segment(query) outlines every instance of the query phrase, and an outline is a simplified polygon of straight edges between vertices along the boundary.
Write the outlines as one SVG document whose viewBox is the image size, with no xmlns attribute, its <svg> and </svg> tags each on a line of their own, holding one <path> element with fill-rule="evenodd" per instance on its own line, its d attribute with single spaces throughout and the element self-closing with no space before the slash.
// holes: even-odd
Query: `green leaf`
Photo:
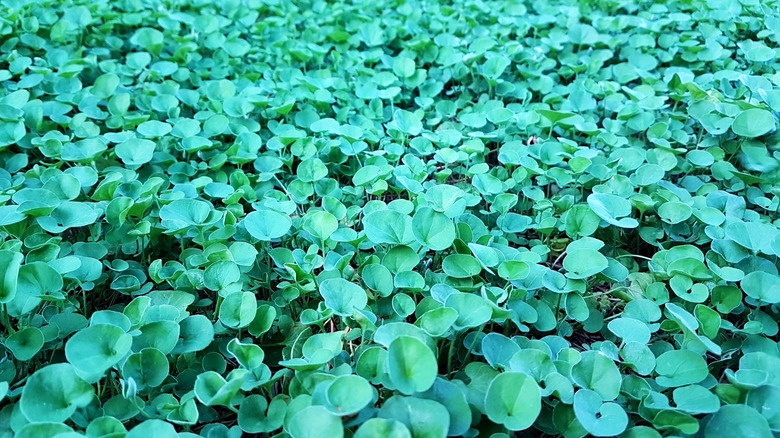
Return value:
<svg viewBox="0 0 780 438">
<path fill-rule="evenodd" d="M 140 388 L 155 387 L 161 385 L 170 372 L 168 360 L 164 354 L 159 350 L 155 348 L 144 348 L 140 352 L 129 355 L 127 359 L 122 366 L 122 374 L 125 379 L 132 378 Z"/>
<path fill-rule="evenodd" d="M 623 228 L 637 228 L 638 222 L 634 219 L 626 216 L 630 215 L 632 210 L 631 204 L 627 199 L 613 194 L 599 193 L 593 193 L 587 197 L 587 202 L 592 211 L 603 220 L 612 225 Z"/>
<path fill-rule="evenodd" d="M 717 396 L 701 385 L 690 385 L 676 388 L 673 392 L 673 398 L 677 408 L 682 410 L 690 414 L 702 414 L 715 413 L 720 407 L 720 401 Z"/>
<path fill-rule="evenodd" d="M 289 217 L 277 212 L 270 210 L 262 210 L 249 213 L 242 222 L 247 231 L 254 238 L 261 241 L 269 241 L 284 236 L 290 230 L 292 223 Z"/>
<path fill-rule="evenodd" d="M 162 222 L 162 226 L 172 233 L 178 233 L 192 226 L 203 226 L 215 222 L 219 218 L 215 216 L 212 208 L 207 202 L 191 199 L 180 199 L 172 202 L 164 206 L 160 209 L 160 218 Z"/>
<path fill-rule="evenodd" d="M 94 395 L 94 388 L 76 375 L 76 371 L 71 364 L 63 363 L 44 366 L 32 374 L 24 385 L 19 403 L 20 411 L 28 421 L 37 422 L 55 422 L 60 423 L 64 422 L 74 414 L 78 408 L 85 407 L 91 402 Z"/>
<path fill-rule="evenodd" d="M 117 145 L 115 148 L 116 155 L 128 166 L 139 166 L 147 163 L 152 160 L 156 145 L 153 141 L 131 137 Z"/>
<path fill-rule="evenodd" d="M 120 83 L 120 78 L 115 74 L 111 73 L 107 73 L 96 78 L 90 91 L 94 95 L 99 98 L 103 98 L 104 99 L 112 96 Z"/>
<path fill-rule="evenodd" d="M 269 405 L 265 397 L 257 394 L 248 395 L 240 404 L 238 416 L 238 424 L 242 431 L 249 433 L 267 433 L 279 428 L 282 424 L 287 406 L 284 399 L 277 397 L 273 399 Z"/>
<path fill-rule="evenodd" d="M 5 345 L 13 354 L 18 361 L 28 361 L 37 354 L 44 345 L 45 339 L 41 330 L 35 327 L 26 327 L 20 331 L 10 334 L 5 341 Z"/>
<path fill-rule="evenodd" d="M 166 135 L 172 131 L 172 126 L 167 123 L 155 120 L 151 120 L 142 123 L 136 128 L 137 132 L 141 135 L 145 137 L 162 137 Z"/>
<path fill-rule="evenodd" d="M 377 418 L 371 418 L 362 424 L 357 430 L 354 435 L 354 438 L 413 438 L 407 427 L 399 421 L 391 419 Z"/>
<path fill-rule="evenodd" d="M 415 237 L 419 243 L 426 246 L 435 251 L 443 251 L 451 246 L 456 236 L 454 224 L 447 216 L 432 209 L 427 207 L 423 207 L 416 212 L 412 219 L 412 229 Z"/>
<path fill-rule="evenodd" d="M 20 268 L 24 257 L 21 253 L 8 251 L 4 250 L 0 250 L 0 303 L 6 303 L 12 300 L 16 293 Z"/>
<path fill-rule="evenodd" d="M 580 361 L 573 366 L 571 371 L 572 379 L 575 383 L 583 388 L 594 391 L 602 400 L 614 400 L 618 396 L 621 386 L 621 374 L 614 362 L 603 354 L 596 351 L 588 351 L 583 353 Z"/>
<path fill-rule="evenodd" d="M 455 322 L 458 318 L 458 312 L 454 309 L 447 307 L 440 307 L 442 308 L 432 309 L 422 314 L 417 320 L 415 324 L 421 328 L 427 333 L 432 336 L 437 337 L 444 335 Z"/>
<path fill-rule="evenodd" d="M 65 346 L 65 355 L 69 362 L 77 369 L 88 374 L 102 373 L 114 365 L 129 352 L 132 344 L 132 337 L 117 326 L 105 324 L 98 324 L 80 330 L 68 340 Z"/>
<path fill-rule="evenodd" d="M 391 342 L 388 348 L 387 367 L 389 378 L 394 387 L 404 394 L 411 394 L 425 391 L 432 386 L 437 374 L 437 364 L 435 355 L 426 344 L 414 337 L 406 336 L 400 336 Z"/>
<path fill-rule="evenodd" d="M 493 310 L 485 299 L 477 295 L 466 293 L 455 293 L 446 298 L 445 304 L 446 306 L 456 311 L 458 316 L 452 327 L 457 330 L 461 330 L 480 326 L 490 320 L 493 314 Z"/>
<path fill-rule="evenodd" d="M 704 432 L 705 436 L 709 438 L 722 438 L 740 436 L 762 438 L 769 438 L 773 436 L 766 419 L 750 406 L 734 404 L 722 406 L 719 411 L 712 416 L 706 426 Z"/>
<path fill-rule="evenodd" d="M 707 376 L 708 372 L 707 363 L 700 355 L 688 350 L 670 350 L 657 357 L 656 371 L 658 375 L 655 382 L 665 387 L 677 387 L 702 382 Z"/>
<path fill-rule="evenodd" d="M 602 398 L 597 392 L 586 389 L 581 389 L 574 394 L 574 409 L 577 419 L 588 432 L 594 436 L 603 437 L 613 436 L 621 434 L 626 428 L 628 424 L 628 417 L 624 409 L 616 403 L 612 402 L 604 403 Z"/>
<path fill-rule="evenodd" d="M 436 401 L 423 399 L 416 397 L 407 397 L 395 395 L 387 399 L 377 414 L 380 419 L 386 419 L 398 421 L 407 427 L 413 437 L 418 437 L 445 438 L 449 429 L 449 416 L 446 408 Z M 393 427 L 389 429 L 394 432 L 399 428 Z M 390 426 L 385 423 L 385 427 L 379 430 L 384 430 Z M 397 432 L 402 436 L 406 436 L 402 433 Z"/>
<path fill-rule="evenodd" d="M 476 258 L 470 255 L 458 254 L 452 254 L 445 257 L 442 266 L 445 273 L 450 276 L 456 278 L 468 278 L 480 274 L 482 270 L 482 266 Z"/>
<path fill-rule="evenodd" d="M 686 221 L 693 213 L 691 207 L 681 202 L 672 201 L 674 202 L 667 202 L 661 205 L 658 209 L 658 213 L 662 220 L 670 224 L 677 224 Z"/>
<path fill-rule="evenodd" d="M 513 372 L 505 372 L 496 376 L 489 384 L 485 397 L 485 408 L 488 418 L 492 421 L 503 425 L 510 430 L 517 431 L 524 430 L 531 427 L 541 412 L 541 394 L 539 386 L 531 377 L 523 373 Z"/>
<path fill-rule="evenodd" d="M 18 206 L 14 205 L 8 205 L 6 206 L 0 206 L 0 226 L 11 225 L 22 221 L 26 219 L 26 215 L 18 211 L 19 210 Z"/>
<path fill-rule="evenodd" d="M 245 373 L 242 369 L 242 373 L 234 375 L 231 373 L 231 378 L 227 381 L 219 374 L 214 371 L 207 371 L 198 375 L 195 381 L 194 388 L 195 395 L 201 403 L 207 406 L 231 406 L 233 399 L 240 389 Z"/>
<path fill-rule="evenodd" d="M 773 432 L 780 430 L 780 389 L 776 386 L 765 385 L 749 391 L 746 397 L 745 404 L 752 407 L 766 419 Z"/>
<path fill-rule="evenodd" d="M 138 438 L 154 436 L 154 437 L 167 438 L 176 438 L 178 435 L 173 425 L 164 421 L 157 419 L 150 419 L 140 423 L 127 432 L 124 438 Z"/>
<path fill-rule="evenodd" d="M 775 130 L 775 119 L 770 111 L 759 109 L 749 109 L 739 113 L 735 118 L 732 124 L 731 128 L 734 133 L 742 137 L 753 138 L 764 135 Z"/>
<path fill-rule="evenodd" d="M 472 420 L 472 412 L 466 397 L 466 389 L 457 384 L 439 377 L 437 377 L 432 387 L 427 391 L 421 394 L 422 397 L 439 402 L 446 408 L 449 414 L 449 425 L 448 436 L 458 436 L 463 435 L 468 431 L 471 426 Z"/>
<path fill-rule="evenodd" d="M 582 279 L 594 276 L 607 268 L 609 264 L 607 258 L 598 251 L 590 248 L 580 248 L 573 251 L 568 252 L 566 256 L 563 260 L 563 266 L 567 271 L 566 276 L 575 279 Z"/>
<path fill-rule="evenodd" d="M 413 231 L 413 222 L 412 218 L 405 214 L 392 210 L 379 210 L 371 213 L 364 217 L 363 222 L 364 230 L 366 235 L 371 242 L 378 244 L 388 244 L 405 245 L 413 242 L 415 238 Z"/>
<path fill-rule="evenodd" d="M 366 292 L 359 286 L 346 280 L 339 278 L 333 278 L 322 281 L 319 286 L 319 291 L 325 302 L 326 306 L 338 315 L 347 317 L 352 315 L 354 310 L 361 310 L 367 305 L 368 301 Z"/>
<path fill-rule="evenodd" d="M 328 212 L 319 210 L 308 213 L 304 219 L 302 228 L 320 241 L 327 240 L 338 228 L 338 222 L 335 216 Z"/>
<path fill-rule="evenodd" d="M 251 323 L 255 316 L 257 309 L 257 299 L 253 293 L 237 291 L 226 295 L 219 310 L 219 319 L 221 323 L 227 327 L 238 329 L 246 327 Z"/>
<path fill-rule="evenodd" d="M 740 284 L 743 291 L 750 297 L 765 303 L 774 304 L 780 302 L 780 278 L 776 275 L 762 271 L 755 271 L 746 275 L 742 280 Z"/>
<path fill-rule="evenodd" d="M 393 70 L 395 74 L 402 78 L 407 78 L 411 77 L 414 73 L 415 69 L 415 64 L 413 60 L 406 57 L 397 57 L 393 62 Z"/>
<path fill-rule="evenodd" d="M 249 343 L 246 344 L 242 343 L 236 339 L 232 339 L 227 346 L 227 351 L 238 361 L 239 365 L 249 370 L 256 369 L 262 365 L 265 354 L 261 347 L 257 345 Z"/>
<path fill-rule="evenodd" d="M 172 351 L 173 354 L 178 354 L 195 352 L 203 350 L 210 345 L 214 337 L 214 329 L 210 320 L 205 315 L 190 315 L 179 322 L 180 331 L 178 340 Z"/>
<path fill-rule="evenodd" d="M 303 409 L 297 413 L 291 418 L 288 432 L 292 438 L 314 438 L 324 436 L 339 438 L 344 437 L 344 430 L 341 421 L 339 417 L 329 412 L 325 407 L 319 406 L 310 406 Z"/>
<path fill-rule="evenodd" d="M 345 416 L 354 414 L 360 411 L 372 402 L 373 392 L 371 385 L 364 378 L 354 375 L 345 375 L 335 378 L 327 390 L 326 396 L 328 404 L 327 408 L 333 413 L 340 416 Z"/>
<path fill-rule="evenodd" d="M 413 136 L 419 135 L 422 130 L 423 126 L 419 118 L 415 113 L 400 109 L 398 109 L 393 114 L 393 121 L 398 129 L 402 132 L 408 135 Z"/>
<path fill-rule="evenodd" d="M 237 264 L 231 261 L 224 260 L 222 261 L 218 261 L 208 266 L 203 275 L 204 284 L 209 289 L 217 291 L 225 289 L 230 285 L 240 280 L 241 274 L 240 270 Z"/>
</svg>

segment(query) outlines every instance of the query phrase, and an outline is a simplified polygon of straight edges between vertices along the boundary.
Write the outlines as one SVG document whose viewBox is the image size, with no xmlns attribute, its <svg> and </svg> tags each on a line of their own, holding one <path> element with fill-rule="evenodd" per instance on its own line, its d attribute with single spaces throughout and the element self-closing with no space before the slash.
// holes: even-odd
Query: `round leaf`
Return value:
<svg viewBox="0 0 780 438">
<path fill-rule="evenodd" d="M 754 108 L 740 112 L 735 118 L 731 127 L 733 132 L 741 137 L 753 138 L 761 136 L 775 130 L 775 119 L 771 112 L 761 109 Z"/>
<path fill-rule="evenodd" d="M 705 438 L 728 438 L 737 437 L 770 438 L 773 436 L 766 419 L 750 406 L 735 404 L 722 406 L 719 411 L 711 417 L 704 431 Z"/>
<path fill-rule="evenodd" d="M 454 223 L 444 214 L 436 211 L 428 207 L 424 207 L 417 211 L 412 219 L 412 229 L 415 237 L 420 244 L 425 245 L 435 251 L 443 251 L 451 246 L 456 236 Z"/>
<path fill-rule="evenodd" d="M 606 269 L 609 265 L 607 258 L 598 251 L 590 248 L 579 248 L 567 254 L 563 261 L 563 266 L 567 271 L 566 276 L 575 279 L 583 279 L 593 276 Z"/>
<path fill-rule="evenodd" d="M 91 401 L 94 395 L 94 388 L 76 375 L 76 370 L 69 363 L 61 363 L 43 367 L 31 375 L 24 386 L 19 404 L 22 414 L 31 422 L 65 422 L 78 408 L 87 406 Z"/>
<path fill-rule="evenodd" d="M 750 297 L 765 303 L 775 304 L 780 302 L 780 278 L 776 275 L 762 271 L 755 271 L 746 275 L 742 280 L 740 284 L 744 292 Z"/>
<path fill-rule="evenodd" d="M 368 304 L 368 298 L 365 290 L 356 284 L 340 278 L 333 278 L 325 280 L 320 283 L 319 291 L 325 302 L 325 305 L 335 313 L 341 316 L 351 316 L 354 309 L 361 310 Z"/>
<path fill-rule="evenodd" d="M 577 419 L 588 432 L 594 436 L 601 437 L 607 437 L 621 434 L 626 428 L 628 424 L 628 417 L 624 409 L 616 403 L 610 402 L 604 403 L 600 395 L 594 391 L 582 389 L 575 393 L 574 398 L 574 409 Z"/>
<path fill-rule="evenodd" d="M 581 354 L 581 360 L 572 367 L 571 375 L 574 382 L 581 387 L 594 391 L 605 400 L 614 400 L 618 396 L 621 385 L 621 374 L 614 362 L 603 354 L 597 351 L 588 351 Z"/>
<path fill-rule="evenodd" d="M 656 371 L 658 375 L 655 382 L 665 387 L 675 387 L 698 383 L 705 379 L 708 373 L 708 369 L 706 361 L 700 355 L 688 350 L 670 350 L 657 357 Z"/>
<path fill-rule="evenodd" d="M 425 391 L 432 386 L 436 377 L 438 368 L 435 355 L 426 344 L 416 338 L 408 336 L 400 336 L 391 342 L 388 348 L 387 363 L 388 374 L 393 385 L 402 393 L 409 394 Z"/>
<path fill-rule="evenodd" d="M 485 410 L 488 417 L 493 422 L 501 424 L 513 431 L 525 430 L 533 424 L 541 412 L 541 391 L 534 379 L 524 373 L 514 372 L 504 372 L 493 378 L 488 387 L 485 397 Z"/>
<path fill-rule="evenodd" d="M 156 145 L 153 141 L 131 137 L 116 146 L 115 150 L 116 156 L 129 166 L 139 166 L 147 163 L 152 160 Z"/>
<path fill-rule="evenodd" d="M 27 327 L 8 336 L 5 341 L 5 345 L 13 354 L 16 359 L 20 361 L 27 361 L 36 355 L 40 350 L 44 344 L 45 340 L 44 336 L 40 329 L 33 327 Z"/>
<path fill-rule="evenodd" d="M 74 367 L 88 374 L 102 373 L 115 364 L 127 354 L 131 347 L 133 341 L 132 337 L 117 326 L 105 324 L 98 324 L 80 330 L 68 340 L 65 346 L 65 356 Z"/>
<path fill-rule="evenodd" d="M 412 438 L 412 437 L 407 427 L 402 423 L 396 420 L 380 418 L 371 418 L 361 425 L 355 433 L 353 438 Z"/>
<path fill-rule="evenodd" d="M 138 353 L 131 354 L 122 366 L 122 374 L 125 379 L 129 378 L 133 378 L 140 388 L 149 387 L 156 387 L 160 385 L 170 373 L 169 364 L 165 355 L 155 348 L 144 348 Z"/>
<path fill-rule="evenodd" d="M 335 378 L 327 390 L 327 400 L 329 404 L 328 408 L 337 415 L 342 416 L 355 414 L 361 410 L 369 404 L 373 397 L 373 391 L 371 386 L 364 378 L 354 375 L 344 375 Z"/>
<path fill-rule="evenodd" d="M 412 218 L 407 215 L 394 210 L 379 210 L 371 213 L 364 217 L 363 222 L 365 234 L 371 242 L 378 244 L 390 244 L 403 245 L 408 244 L 414 241 Z"/>
<path fill-rule="evenodd" d="M 329 412 L 325 407 L 319 406 L 310 406 L 303 409 L 297 413 L 291 418 L 288 432 L 292 438 L 317 438 L 327 436 L 327 437 L 340 438 L 344 436 L 344 431 L 342 423 L 339 417 Z"/>
<path fill-rule="evenodd" d="M 263 241 L 269 241 L 284 236 L 290 230 L 292 223 L 289 217 L 275 211 L 269 210 L 262 210 L 249 213 L 242 222 L 247 231 L 253 238 Z"/>
</svg>

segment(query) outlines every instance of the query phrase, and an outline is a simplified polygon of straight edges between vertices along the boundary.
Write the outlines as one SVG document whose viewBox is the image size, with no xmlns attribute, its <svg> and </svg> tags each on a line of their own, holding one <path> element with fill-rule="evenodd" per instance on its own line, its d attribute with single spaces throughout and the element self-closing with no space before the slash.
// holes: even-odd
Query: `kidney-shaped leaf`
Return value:
<svg viewBox="0 0 780 438">
<path fill-rule="evenodd" d="M 739 136 L 751 138 L 757 137 L 769 133 L 775 129 L 775 119 L 771 112 L 761 109 L 754 108 L 743 111 L 736 116 L 731 127 L 733 132 Z"/>
<path fill-rule="evenodd" d="M 389 398 L 378 412 L 378 418 L 395 420 L 405 425 L 411 432 L 411 436 L 416 437 L 445 438 L 449 429 L 449 416 L 446 407 L 436 401 L 414 397 L 407 397 L 396 395 Z M 399 433 L 396 427 L 389 430 Z"/>
<path fill-rule="evenodd" d="M 290 419 L 288 432 L 292 438 L 314 438 L 325 437 L 340 438 L 344 436 L 344 429 L 341 421 L 339 417 L 331 413 L 324 406 L 308 406 L 297 413 Z"/>
<path fill-rule="evenodd" d="M 368 304 L 368 299 L 365 290 L 358 285 L 341 278 L 332 278 L 321 282 L 319 288 L 320 293 L 324 299 L 326 306 L 339 316 L 351 316 L 354 309 L 362 309 Z"/>
<path fill-rule="evenodd" d="M 594 436 L 601 437 L 606 437 L 619 435 L 624 431 L 628 424 L 628 417 L 624 409 L 616 403 L 612 402 L 604 403 L 602 398 L 597 392 L 585 389 L 581 389 L 574 394 L 574 409 L 577 419 L 588 432 Z"/>
<path fill-rule="evenodd" d="M 405 245 L 413 242 L 415 238 L 413 231 L 412 218 L 407 215 L 394 210 L 380 210 L 369 213 L 363 220 L 364 230 L 366 235 L 371 242 L 378 244 L 388 244 Z"/>
<path fill-rule="evenodd" d="M 753 408 L 749 406 L 736 404 L 722 406 L 719 411 L 711 417 L 704 431 L 705 438 L 725 438 L 740 437 L 763 438 L 769 438 L 774 437 L 766 419 Z"/>
<path fill-rule="evenodd" d="M 780 277 L 771 273 L 763 271 L 755 271 L 746 275 L 742 280 L 740 284 L 744 292 L 750 297 L 765 303 L 774 304 L 780 302 Z"/>
<path fill-rule="evenodd" d="M 44 344 L 45 340 L 44 336 L 40 329 L 33 327 L 27 327 L 9 335 L 5 341 L 5 345 L 13 354 L 16 359 L 20 361 L 27 361 L 36 355 L 40 350 Z"/>
<path fill-rule="evenodd" d="M 597 214 L 602 219 L 612 225 L 624 228 L 635 228 L 640 224 L 635 219 L 628 217 L 624 217 L 631 214 L 632 209 L 630 201 L 623 197 L 617 195 L 604 193 L 593 193 L 587 197 L 587 202 L 593 212 Z"/>
<path fill-rule="evenodd" d="M 263 241 L 269 241 L 273 239 L 282 237 L 290 230 L 292 223 L 289 217 L 275 211 L 269 210 L 261 210 L 249 213 L 242 222 L 249 234 L 256 239 Z"/>
<path fill-rule="evenodd" d="M 662 354 L 657 357 L 656 371 L 658 375 L 655 382 L 665 387 L 677 387 L 696 383 L 700 382 L 706 378 L 708 373 L 708 368 L 705 359 L 699 355 L 689 350 L 671 350 Z"/>
<path fill-rule="evenodd" d="M 125 379 L 132 377 L 139 386 L 139 388 L 152 387 L 158 387 L 170 373 L 169 364 L 165 355 L 159 350 L 155 348 L 145 348 L 137 353 L 131 354 L 122 366 L 122 374 Z"/>
<path fill-rule="evenodd" d="M 20 267 L 24 257 L 22 253 L 3 250 L 0 253 L 0 303 L 4 303 L 12 300 L 16 292 L 18 281 Z"/>
<path fill-rule="evenodd" d="M 343 416 L 355 414 L 367 406 L 371 401 L 373 397 L 373 391 L 371 385 L 363 378 L 359 376 L 350 374 L 337 377 L 328 388 L 326 395 L 329 406 L 327 406 L 335 415 Z"/>
<path fill-rule="evenodd" d="M 94 388 L 76 375 L 76 370 L 69 363 L 59 363 L 41 368 L 29 377 L 22 391 L 20 402 L 21 413 L 31 422 L 57 422 L 61 423 L 68 419 L 78 408 L 87 406 L 91 401 L 94 395 Z"/>
<path fill-rule="evenodd" d="M 398 109 L 393 113 L 393 120 L 397 128 L 402 132 L 409 135 L 414 136 L 418 135 L 421 131 L 423 126 L 418 116 L 414 113 L 406 110 Z"/>
<path fill-rule="evenodd" d="M 160 209 L 160 217 L 162 226 L 172 233 L 179 232 L 191 226 L 199 226 L 216 221 L 218 217 L 214 217 L 213 210 L 211 206 L 206 202 L 193 199 L 178 199 L 164 206 Z"/>
<path fill-rule="evenodd" d="M 385 438 L 412 438 L 408 428 L 402 423 L 396 420 L 381 418 L 371 418 L 361 425 L 355 433 L 353 438 L 376 438 L 380 437 Z"/>
<path fill-rule="evenodd" d="M 438 369 L 435 355 L 425 343 L 416 338 L 409 336 L 400 336 L 389 344 L 387 359 L 387 369 L 392 384 L 401 392 L 405 394 L 411 394 L 428 390 L 433 385 Z"/>
<path fill-rule="evenodd" d="M 194 392 L 199 401 L 207 406 L 213 406 L 217 405 L 224 406 L 230 406 L 234 397 L 238 392 L 243 381 L 243 376 L 245 376 L 245 370 L 239 370 L 243 372 L 235 375 L 231 379 L 227 380 L 214 371 L 207 371 L 198 375 L 194 385 Z M 236 369 L 231 375 L 237 371 Z"/>
<path fill-rule="evenodd" d="M 123 162 L 129 166 L 139 166 L 147 163 L 152 160 L 156 145 L 153 141 L 145 139 L 141 139 L 134 137 L 132 137 L 118 144 L 115 149 L 116 154 Z"/>
<path fill-rule="evenodd" d="M 618 396 L 621 385 L 621 375 L 619 370 L 613 361 L 603 354 L 597 351 L 587 351 L 582 353 L 580 361 L 572 367 L 571 375 L 574 382 L 581 387 L 587 389 L 595 391 L 599 396 L 605 400 L 614 400 Z"/>
<path fill-rule="evenodd" d="M 597 274 L 608 268 L 609 264 L 607 258 L 598 251 L 590 248 L 579 248 L 568 253 L 563 261 L 563 266 L 567 271 L 566 276 L 575 279 L 584 279 Z"/>
<path fill-rule="evenodd" d="M 90 374 L 103 372 L 115 364 L 127 354 L 132 344 L 132 337 L 117 326 L 106 324 L 98 324 L 83 329 L 79 331 L 69 339 L 65 346 L 65 355 L 69 362 L 76 368 L 86 373 Z"/>
<path fill-rule="evenodd" d="M 541 392 L 539 387 L 532 377 L 520 372 L 504 372 L 493 378 L 488 387 L 485 397 L 485 408 L 488 418 L 495 423 L 501 424 L 513 431 L 525 430 L 533 424 L 541 412 Z"/>
<path fill-rule="evenodd" d="M 412 227 L 414 236 L 420 244 L 425 245 L 435 251 L 441 251 L 450 247 L 454 241 L 456 236 L 454 223 L 444 214 L 436 211 L 429 207 L 424 207 L 417 211 L 412 219 Z"/>
</svg>

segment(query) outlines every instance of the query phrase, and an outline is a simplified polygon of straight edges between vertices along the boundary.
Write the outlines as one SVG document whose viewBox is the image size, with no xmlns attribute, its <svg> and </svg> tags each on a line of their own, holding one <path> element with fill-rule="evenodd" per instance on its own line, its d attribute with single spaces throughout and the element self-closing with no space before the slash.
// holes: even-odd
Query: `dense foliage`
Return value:
<svg viewBox="0 0 780 438">
<path fill-rule="evenodd" d="M 780 166 L 778 43 L 780 18 L 775 0 L 368 1 L 202 0 L 1 0 L 0 22 L 0 437 L 236 437 L 253 434 L 292 437 L 505 437 L 514 435 L 661 437 L 771 437 L 780 433 L 780 351 L 777 343 L 780 295 Z"/>
</svg>

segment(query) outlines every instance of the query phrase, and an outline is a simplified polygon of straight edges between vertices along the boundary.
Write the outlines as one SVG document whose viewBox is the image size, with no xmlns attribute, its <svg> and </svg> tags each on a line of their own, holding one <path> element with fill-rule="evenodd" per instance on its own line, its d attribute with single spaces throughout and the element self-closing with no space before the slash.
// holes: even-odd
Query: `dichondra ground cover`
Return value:
<svg viewBox="0 0 780 438">
<path fill-rule="evenodd" d="M 402 438 L 546 436 L 769 438 L 780 433 L 780 350 L 777 343 L 780 295 L 780 159 L 778 50 L 780 17 L 776 0 L 435 1 L 131 0 L 0 1 L 0 437 L 131 438 L 275 436 L 294 438 Z"/>
</svg>

